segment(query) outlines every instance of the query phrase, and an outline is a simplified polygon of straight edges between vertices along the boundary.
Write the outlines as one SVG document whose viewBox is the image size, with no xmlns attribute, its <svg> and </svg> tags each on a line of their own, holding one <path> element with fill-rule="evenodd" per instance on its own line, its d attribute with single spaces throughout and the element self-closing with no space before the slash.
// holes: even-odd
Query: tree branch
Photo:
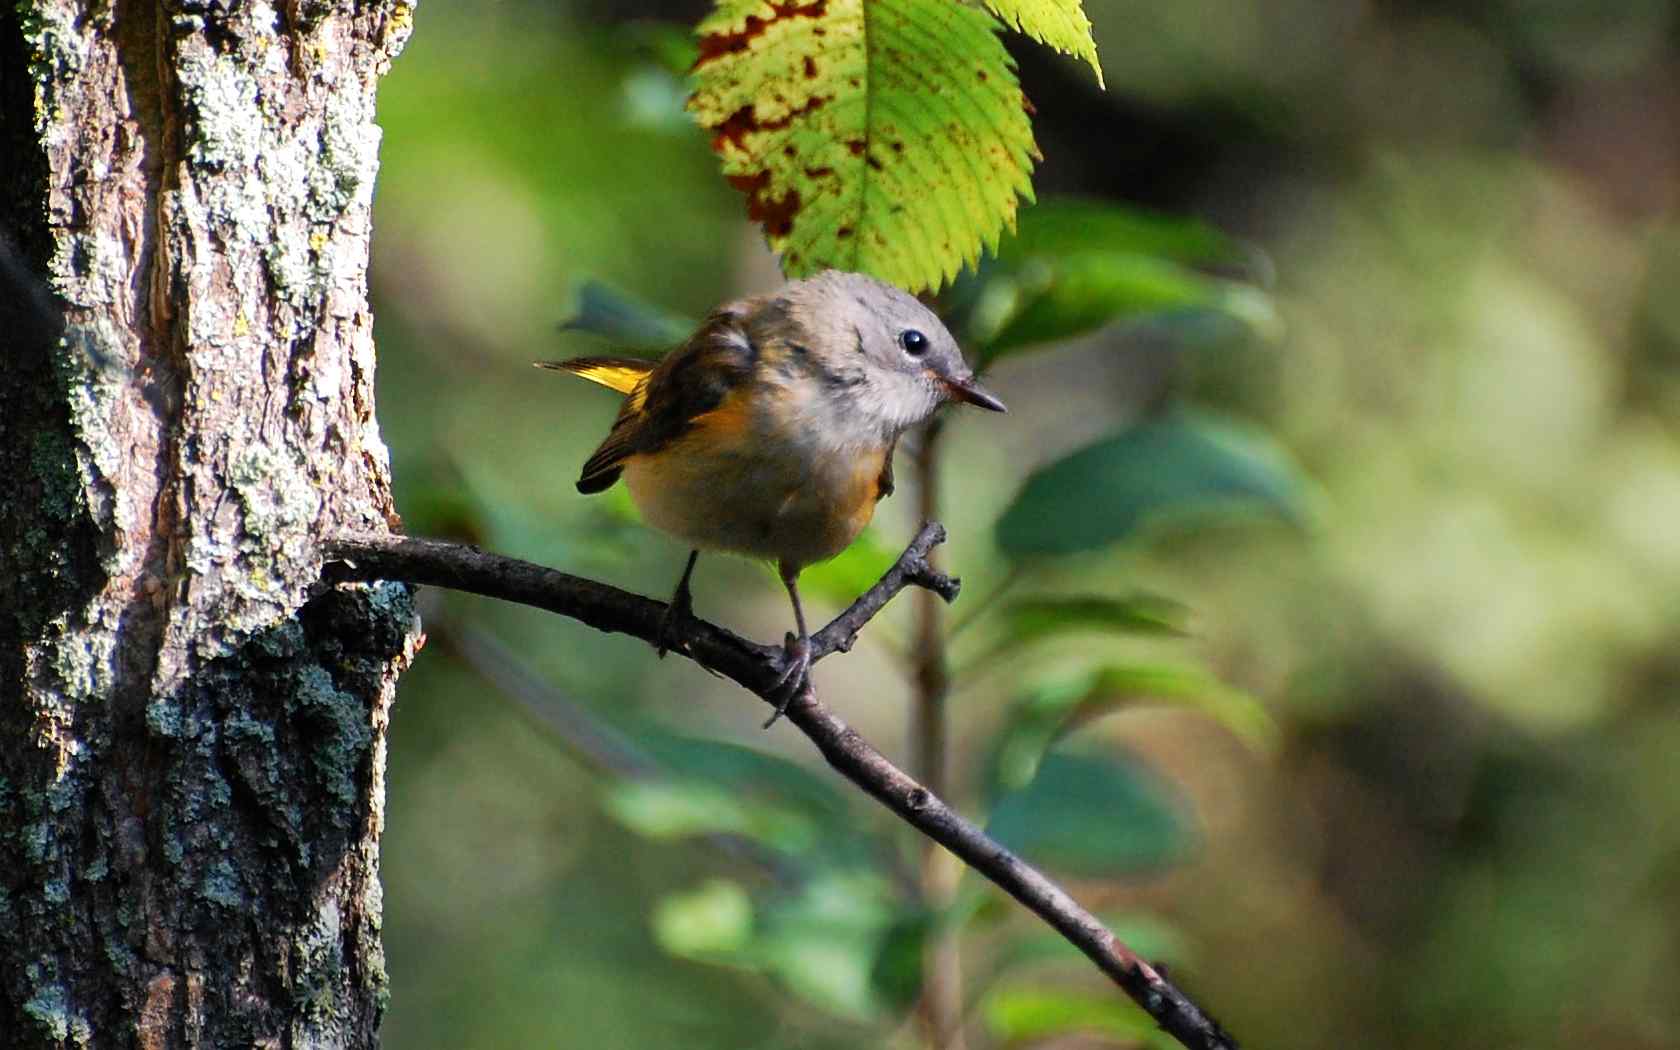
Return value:
<svg viewBox="0 0 1680 1050">
<path fill-rule="evenodd" d="M 1057 885 L 963 817 L 889 761 L 807 689 L 790 706 L 785 717 L 809 737 L 831 766 L 918 830 L 947 849 L 1026 906 L 1083 952 L 1169 1033 L 1191 1050 L 1236 1050 L 1237 1043 L 1180 990 L 1117 938 Z M 380 534 L 339 534 L 326 542 L 327 578 L 334 580 L 393 580 L 451 588 L 536 607 L 570 617 L 603 631 L 628 634 L 657 645 L 665 604 L 587 579 L 459 544 Z M 929 521 L 881 580 L 812 638 L 814 661 L 849 648 L 862 628 L 905 586 L 921 586 L 953 601 L 960 583 L 931 569 L 926 555 L 946 537 L 942 525 Z M 743 686 L 767 702 L 780 672 L 782 648 L 758 644 L 704 620 L 690 619 L 679 627 L 683 655 Z"/>
</svg>

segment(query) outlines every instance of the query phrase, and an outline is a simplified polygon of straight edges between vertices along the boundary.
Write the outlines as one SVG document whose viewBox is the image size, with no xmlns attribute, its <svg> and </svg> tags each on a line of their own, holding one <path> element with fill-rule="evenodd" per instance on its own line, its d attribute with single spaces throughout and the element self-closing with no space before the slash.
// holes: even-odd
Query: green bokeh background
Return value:
<svg viewBox="0 0 1680 1050">
<path fill-rule="evenodd" d="M 1018 46 L 1046 157 L 1039 185 L 1194 214 L 1255 243 L 1272 259 L 1281 338 L 1179 353 L 1137 327 L 1001 362 L 990 377 L 1010 416 L 953 415 L 944 516 L 954 535 L 944 554 L 976 600 L 1006 573 L 991 528 L 1028 472 L 1126 423 L 1170 391 L 1267 429 L 1313 478 L 1316 525 L 1305 531 L 1248 521 L 1173 532 L 1050 567 L 1041 590 L 1166 593 L 1194 611 L 1190 640 L 1075 638 L 1011 660 L 953 698 L 954 750 L 969 771 L 1008 699 L 1036 676 L 1174 647 L 1264 703 L 1279 727 L 1277 747 L 1260 750 L 1192 711 L 1133 711 L 1100 728 L 1174 786 L 1196 817 L 1195 847 L 1179 865 L 1144 879 L 1076 882 L 1080 896 L 1113 912 L 1153 915 L 1187 947 L 1176 974 L 1252 1047 L 1663 1047 L 1680 1027 L 1680 625 L 1680 7 L 1657 0 L 1420 2 L 1087 0 L 1110 89 L 1101 95 L 1077 65 Z M 574 473 L 616 410 L 606 392 L 528 366 L 599 346 L 556 330 L 583 279 L 599 277 L 688 315 L 777 278 L 635 18 L 697 15 L 697 4 L 461 3 L 421 4 L 413 38 L 380 91 L 384 143 L 374 253 L 381 420 L 409 525 L 663 596 L 685 552 L 627 522 L 622 502 L 578 497 Z M 841 1047 L 916 1044 L 910 1025 L 835 1020 L 761 976 L 670 957 L 650 932 L 657 901 L 735 869 L 713 850 L 637 837 L 600 811 L 601 784 L 484 679 L 435 644 L 404 679 L 394 716 L 384 857 L 392 1050 L 553 1046 Z M 679 659 L 656 662 L 642 645 L 529 611 L 447 595 L 437 620 L 490 633 L 557 689 L 612 724 L 658 725 L 815 760 L 791 728 L 760 733 L 758 703 Z M 906 693 L 889 644 L 908 614 L 895 607 L 854 654 L 822 665 L 822 692 L 891 757 L 906 756 Z M 696 579 L 698 612 L 765 640 L 785 629 L 785 599 L 766 570 L 709 558 Z M 908 490 L 877 516 L 883 544 L 902 543 L 915 527 Z M 1105 994 L 1097 976 L 1069 966 L 1062 986 Z M 980 785 L 965 773 L 956 801 L 975 806 Z"/>
</svg>

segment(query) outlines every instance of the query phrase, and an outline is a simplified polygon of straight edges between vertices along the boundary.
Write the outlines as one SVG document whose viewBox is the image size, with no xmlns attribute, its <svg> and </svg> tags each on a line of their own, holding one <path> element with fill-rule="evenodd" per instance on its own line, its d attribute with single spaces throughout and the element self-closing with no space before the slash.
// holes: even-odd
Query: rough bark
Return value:
<svg viewBox="0 0 1680 1050">
<path fill-rule="evenodd" d="M 412 7 L 400 2 L 194 2 L 42 0 L 0 13 L 0 225 L 16 244 L 0 266 L 0 892 L 0 1047 L 374 1046 L 385 995 L 377 872 L 386 722 L 394 681 L 418 639 L 409 592 L 399 585 L 320 586 L 317 537 L 344 529 L 386 529 L 392 517 L 387 462 L 373 416 L 373 350 L 364 276 L 379 132 L 372 122 L 376 81 L 406 36 Z"/>
</svg>

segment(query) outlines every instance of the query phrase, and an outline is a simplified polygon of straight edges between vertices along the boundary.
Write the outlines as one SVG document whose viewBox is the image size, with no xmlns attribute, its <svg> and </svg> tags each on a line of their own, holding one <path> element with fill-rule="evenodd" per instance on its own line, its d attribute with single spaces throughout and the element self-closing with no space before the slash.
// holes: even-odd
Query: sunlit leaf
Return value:
<svg viewBox="0 0 1680 1050">
<path fill-rule="evenodd" d="M 697 323 L 662 309 L 597 281 L 586 281 L 578 289 L 576 313 L 562 323 L 561 328 L 602 337 L 620 348 L 638 350 L 667 350 L 679 344 L 693 332 Z"/>
<path fill-rule="evenodd" d="M 1097 994 L 1039 987 L 1010 987 L 996 990 L 986 995 L 981 1004 L 981 1014 L 988 1032 L 1001 1043 L 1024 1044 L 1073 1032 L 1089 1032 L 1135 1045 L 1158 1047 L 1176 1046 L 1143 1010 L 1122 996 L 1110 993 Z"/>
<path fill-rule="evenodd" d="M 749 216 L 761 223 L 789 276 L 807 275 L 827 267 L 866 272 L 915 292 L 943 285 L 1013 223 L 1019 197 L 1031 197 L 1029 171 L 1037 155 L 1022 95 L 993 17 L 981 9 L 945 0 L 832 0 L 807 4 L 722 0 L 702 24 L 690 108 L 710 134 L 725 175 L 747 195 Z"/>
<path fill-rule="evenodd" d="M 987 831 L 996 839 L 1034 861 L 1064 873 L 1085 876 L 1113 876 L 1160 868 L 1177 860 L 1189 845 L 1189 816 L 1167 787 L 1134 757 L 1059 749 L 1043 757 L 1032 780 L 1024 787 L 1001 797 L 993 808 Z"/>
<path fill-rule="evenodd" d="M 669 895 L 658 902 L 653 913 L 652 925 L 656 941 L 668 953 L 684 958 L 714 959 L 725 958 L 741 951 L 750 942 L 753 926 L 753 907 L 745 889 L 735 882 L 718 879 L 709 881 L 695 890 Z"/>
<path fill-rule="evenodd" d="M 1080 450 L 1034 473 L 995 526 L 999 545 L 1010 557 L 1088 552 L 1131 537 L 1147 520 L 1232 509 L 1259 509 L 1295 522 L 1304 518 L 1304 486 L 1299 474 L 1286 455 L 1263 435 L 1207 415 L 1180 410 L 1151 419 Z"/>
<path fill-rule="evenodd" d="M 1014 28 L 1058 50 L 1081 58 L 1089 64 L 1101 85 L 1103 78 L 1089 19 L 1083 13 L 1081 0 L 984 0 L 987 7 Z"/>
</svg>

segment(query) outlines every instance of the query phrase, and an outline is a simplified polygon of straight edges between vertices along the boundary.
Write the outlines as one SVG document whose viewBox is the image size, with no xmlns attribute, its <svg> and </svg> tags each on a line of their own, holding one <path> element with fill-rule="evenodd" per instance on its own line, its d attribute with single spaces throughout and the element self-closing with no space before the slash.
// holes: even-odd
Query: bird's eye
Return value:
<svg viewBox="0 0 1680 1050">
<path fill-rule="evenodd" d="M 904 350 L 912 356 L 921 356 L 929 349 L 930 343 L 926 336 L 920 331 L 911 329 L 903 331 L 900 335 L 899 341 Z"/>
</svg>

